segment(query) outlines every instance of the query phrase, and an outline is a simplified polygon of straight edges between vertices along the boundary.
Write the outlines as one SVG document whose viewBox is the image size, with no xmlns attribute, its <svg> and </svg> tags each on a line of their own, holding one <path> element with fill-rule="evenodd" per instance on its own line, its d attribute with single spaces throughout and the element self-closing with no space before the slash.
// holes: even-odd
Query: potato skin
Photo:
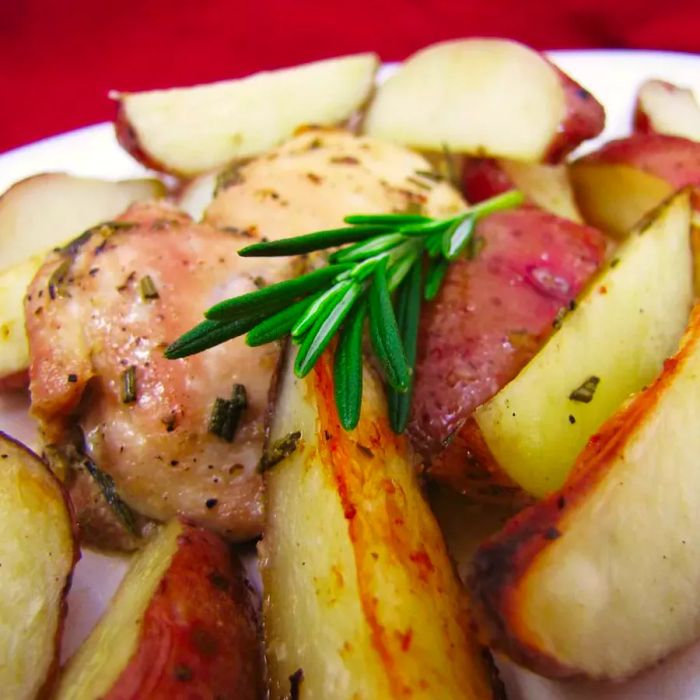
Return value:
<svg viewBox="0 0 700 700">
<path fill-rule="evenodd" d="M 183 524 L 183 532 L 178 539 L 178 549 L 143 617 L 142 629 L 137 649 L 104 700 L 170 699 L 176 697 L 252 700 L 263 697 L 262 666 L 256 614 L 239 564 L 234 564 L 228 546 L 215 534 L 189 524 Z"/>
<path fill-rule="evenodd" d="M 605 125 L 605 112 L 603 106 L 596 100 L 594 96 L 555 65 L 551 64 L 560 79 L 565 97 L 565 115 L 558 132 L 551 145 L 543 161 L 553 163 L 559 162 L 585 140 L 593 138 L 601 133 Z"/>
<path fill-rule="evenodd" d="M 135 159 L 147 168 L 160 172 L 170 172 L 167 167 L 156 159 L 146 150 L 142 146 L 137 132 L 130 122 L 127 114 L 125 105 L 122 99 L 117 104 L 117 110 L 114 121 L 115 136 L 120 146 Z"/>
<path fill-rule="evenodd" d="M 495 394 L 531 359 L 551 332 L 557 313 L 572 301 L 603 260 L 606 240 L 598 231 L 535 209 L 522 209 L 493 215 L 478 224 L 476 235 L 484 240 L 483 249 L 473 261 L 458 260 L 450 267 L 438 299 L 426 306 L 421 322 L 412 417 L 409 426 L 409 436 L 436 478 L 443 478 L 464 492 L 468 481 L 482 494 L 491 497 L 494 486 L 512 493 L 511 482 L 483 478 L 483 472 L 494 472 L 486 450 L 472 444 L 469 419 L 474 409 Z"/>
<path fill-rule="evenodd" d="M 637 168 L 664 180 L 676 189 L 691 185 L 700 185 L 700 143 L 682 137 L 653 133 L 639 133 L 628 137 L 609 141 L 600 149 L 576 161 L 577 164 L 591 164 L 595 163 L 622 164 Z"/>
</svg>

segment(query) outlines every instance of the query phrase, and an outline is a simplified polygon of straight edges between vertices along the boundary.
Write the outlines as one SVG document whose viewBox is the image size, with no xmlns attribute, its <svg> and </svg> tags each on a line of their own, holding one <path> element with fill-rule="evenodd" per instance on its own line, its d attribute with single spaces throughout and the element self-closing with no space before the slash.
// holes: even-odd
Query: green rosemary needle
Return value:
<svg viewBox="0 0 700 700">
<path fill-rule="evenodd" d="M 510 191 L 479 203 L 454 216 L 438 220 L 417 213 L 353 214 L 345 217 L 346 226 L 279 240 L 256 243 L 238 251 L 243 257 L 299 255 L 331 248 L 327 264 L 296 278 L 279 282 L 219 303 L 205 312 L 205 320 L 177 339 L 164 352 L 169 359 L 183 358 L 247 333 L 246 344 L 256 347 L 290 334 L 299 347 L 293 371 L 301 378 L 309 373 L 335 336 L 339 335 L 334 362 L 335 399 L 340 421 L 345 430 L 352 430 L 359 421 L 362 397 L 362 337 L 366 320 L 372 345 L 386 382 L 391 426 L 398 433 L 405 431 L 409 418 L 420 313 L 422 299 L 434 299 L 438 294 L 451 262 L 461 257 L 473 259 L 485 242 L 474 234 L 478 220 L 497 211 L 518 207 L 524 199 L 518 191 Z"/>
</svg>

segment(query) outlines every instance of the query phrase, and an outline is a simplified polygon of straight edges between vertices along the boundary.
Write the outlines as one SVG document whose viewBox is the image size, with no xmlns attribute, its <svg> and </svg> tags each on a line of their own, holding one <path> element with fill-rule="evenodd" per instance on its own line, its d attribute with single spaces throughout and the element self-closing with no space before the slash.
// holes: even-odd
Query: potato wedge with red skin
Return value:
<svg viewBox="0 0 700 700">
<path fill-rule="evenodd" d="M 578 206 L 587 222 L 617 237 L 624 237 L 641 218 L 676 190 L 689 185 L 700 186 L 700 143 L 676 136 L 661 134 L 636 134 L 626 138 L 610 141 L 599 150 L 580 159 L 570 166 L 570 177 Z"/>
<path fill-rule="evenodd" d="M 604 109 L 593 97 L 536 51 L 516 42 L 499 39 L 472 38 L 441 42 L 424 48 L 411 56 L 378 88 L 365 117 L 363 128 L 367 134 L 423 150 L 440 151 L 446 144 L 452 152 L 535 161 L 557 162 L 584 140 L 600 133 L 604 124 Z"/>
<path fill-rule="evenodd" d="M 80 556 L 76 526 L 69 500 L 60 482 L 37 456 L 23 445 L 0 431 L 0 576 L 2 633 L 0 637 L 0 684 L 3 696 L 15 700 L 30 700 L 48 695 L 54 683 L 58 669 L 60 644 L 67 608 L 66 597 L 70 588 L 73 569 Z"/>
<path fill-rule="evenodd" d="M 563 488 L 512 519 L 502 531 L 483 544 L 475 558 L 471 574 L 471 585 L 493 644 L 536 671 L 555 677 L 625 678 L 700 637 L 700 510 L 698 499 L 700 433 L 693 429 L 700 407 L 698 380 L 700 373 L 700 306 L 696 306 L 679 350 L 653 384 L 626 403 L 587 444 Z"/>
<path fill-rule="evenodd" d="M 565 108 L 565 113 L 557 133 L 550 144 L 544 160 L 549 163 L 557 163 L 563 161 L 566 156 L 584 141 L 596 137 L 603 131 L 605 124 L 605 110 L 592 94 L 554 64 L 551 65 L 557 74 L 564 92 Z"/>
<path fill-rule="evenodd" d="M 167 524 L 134 560 L 107 611 L 87 639 L 68 663 L 61 678 L 56 695 L 57 700 L 91 700 L 97 696 L 105 700 L 192 698 L 227 698 L 238 700 L 256 700 L 263 697 L 262 650 L 258 634 L 257 617 L 241 567 L 226 543 L 213 533 L 179 520 L 174 520 Z"/>
<path fill-rule="evenodd" d="M 334 400 L 332 356 L 327 352 L 308 376 L 300 380 L 293 374 L 291 353 L 281 372 L 270 430 L 270 443 L 296 435 L 295 446 L 282 453 L 283 459 L 266 472 L 266 526 L 259 550 L 264 589 L 264 619 L 271 699 L 289 698 L 291 676 L 303 672 L 299 697 L 309 700 L 336 698 L 426 698 L 467 698 L 485 700 L 493 698 L 488 666 L 472 633 L 469 607 L 447 553 L 441 532 L 420 490 L 407 440 L 391 431 L 383 390 L 376 374 L 365 367 L 361 422 L 350 433 L 341 428 Z"/>
<path fill-rule="evenodd" d="M 521 190 L 527 202 L 559 216 L 581 223 L 583 218 L 577 208 L 568 173 L 568 169 L 564 164 L 554 165 L 535 163 L 529 163 L 504 159 L 476 158 L 465 158 L 462 170 L 462 190 L 469 203 L 476 203 L 513 189 Z"/>
<path fill-rule="evenodd" d="M 691 90 L 660 80 L 647 80 L 639 89 L 636 100 L 633 123 L 634 133 L 654 133 L 685 137 L 700 142 L 700 106 Z"/>
<path fill-rule="evenodd" d="M 464 448 L 461 433 L 474 409 L 493 395 L 523 367 L 550 334 L 556 315 L 572 301 L 602 262 L 605 251 L 605 239 L 598 231 L 535 209 L 523 209 L 491 215 L 478 224 L 476 236 L 485 242 L 474 260 L 458 260 L 450 267 L 438 298 L 425 308 L 421 322 L 412 415 L 408 430 L 413 443 L 431 467 L 431 476 L 446 480 L 462 491 L 473 485 L 468 477 L 470 452 Z M 487 491 L 494 484 L 486 483 Z"/>
<path fill-rule="evenodd" d="M 257 73 L 243 78 L 183 88 L 120 94 L 115 125 L 118 142 L 134 157 L 148 167 L 186 177 L 191 177 L 225 165 L 231 161 L 264 153 L 292 136 L 297 129 L 309 124 L 333 126 L 346 122 L 363 105 L 370 95 L 379 63 L 376 54 L 366 53 L 328 59 L 289 68 Z"/>
</svg>

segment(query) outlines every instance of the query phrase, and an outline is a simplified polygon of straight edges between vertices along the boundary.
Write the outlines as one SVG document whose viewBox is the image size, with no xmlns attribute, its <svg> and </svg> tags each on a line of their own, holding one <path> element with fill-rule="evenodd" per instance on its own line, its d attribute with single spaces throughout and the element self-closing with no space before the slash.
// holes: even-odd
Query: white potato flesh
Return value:
<svg viewBox="0 0 700 700">
<path fill-rule="evenodd" d="M 674 351 L 685 327 L 693 299 L 693 265 L 689 231 L 690 219 L 689 194 L 683 191 L 661 207 L 651 222 L 629 237 L 616 253 L 616 260 L 594 280 L 560 328 L 516 378 L 476 411 L 475 418 L 487 445 L 502 469 L 526 491 L 538 497 L 553 491 L 562 485 L 576 457 L 591 436 L 631 393 L 639 390 L 656 376 L 664 359 Z M 601 380 L 590 403 L 572 400 L 569 395 L 591 377 Z"/>
<path fill-rule="evenodd" d="M 373 373 L 365 369 L 362 420 L 351 434 L 342 430 L 334 406 L 331 360 L 326 354 L 307 378 L 298 380 L 289 367 L 283 371 L 270 436 L 272 442 L 294 431 L 302 432 L 296 450 L 266 474 L 267 520 L 260 551 L 264 593 L 265 632 L 272 699 L 289 698 L 289 676 L 303 669 L 302 696 L 307 700 L 335 698 L 463 698 L 490 700 L 492 695 L 481 652 L 471 634 L 468 609 L 436 522 L 423 497 L 411 463 L 406 439 L 390 433 L 381 387 Z"/>
<path fill-rule="evenodd" d="M 0 378 L 8 377 L 16 373 L 27 369 L 29 365 L 29 353 L 27 337 L 25 329 L 24 299 L 27 290 L 34 276 L 43 263 L 44 255 L 30 257 L 19 263 L 0 271 Z"/>
<path fill-rule="evenodd" d="M 65 600 L 75 562 L 79 556 L 71 514 L 59 483 L 44 464 L 33 453 L 0 432 L 0 603 L 0 685 L 3 697 L 19 700 L 32 700 L 49 686 L 57 668 L 61 632 L 66 611 Z"/>
<path fill-rule="evenodd" d="M 691 140 L 700 141 L 700 107 L 693 93 L 690 89 L 678 87 L 660 80 L 648 80 L 640 88 L 637 99 L 637 119 L 647 122 L 647 128 L 656 133 L 685 137 Z"/>
<path fill-rule="evenodd" d="M 336 125 L 346 120 L 365 103 L 371 92 L 379 62 L 375 54 L 366 53 L 315 62 L 291 68 L 255 74 L 245 78 L 185 88 L 121 94 L 120 99 L 124 118 L 141 151 L 166 170 L 183 175 L 195 175 L 221 166 L 234 159 L 260 154 L 287 139 L 300 127 L 309 124 Z"/>
<path fill-rule="evenodd" d="M 115 218 L 134 202 L 151 199 L 163 196 L 165 187 L 157 180 L 145 179 L 116 182 L 71 176 L 63 173 L 49 173 L 36 175 L 16 183 L 0 197 L 0 269 L 19 263 L 29 256 L 48 253 L 52 248 L 64 244 L 94 225 Z"/>
<path fill-rule="evenodd" d="M 558 528 L 562 535 L 544 548 L 525 575 L 521 585 L 520 623 L 532 643 L 563 666 L 596 678 L 625 678 L 700 637 L 700 506 L 700 431 L 696 429 L 700 406 L 700 314 L 697 310 L 679 355 L 669 363 L 656 384 L 638 396 L 601 435 L 601 445 L 592 446 L 580 459 L 582 495 L 573 495 L 571 510 L 565 509 Z M 594 484 L 586 489 L 587 472 Z M 578 490 L 575 480 L 571 485 L 572 495 Z"/>
<path fill-rule="evenodd" d="M 540 54 L 520 44 L 508 40 L 469 39 L 439 43 L 420 51 L 404 62 L 397 72 L 379 87 L 366 116 L 364 129 L 369 135 L 419 148 L 440 150 L 445 144 L 455 152 L 538 161 L 546 154 L 565 115 L 565 97 L 559 76 Z"/>
</svg>

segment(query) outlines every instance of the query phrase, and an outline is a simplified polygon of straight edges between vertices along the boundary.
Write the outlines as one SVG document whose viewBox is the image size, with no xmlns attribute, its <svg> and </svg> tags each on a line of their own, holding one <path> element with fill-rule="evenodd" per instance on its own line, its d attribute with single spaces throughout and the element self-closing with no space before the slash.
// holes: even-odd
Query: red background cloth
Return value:
<svg viewBox="0 0 700 700">
<path fill-rule="evenodd" d="M 700 52 L 700 0 L 545 0 L 355 0 L 345 3 L 304 0 L 77 0 L 0 0 L 0 152 L 58 132 L 112 118 L 114 109 L 107 97 L 108 89 L 134 90 L 179 85 L 241 76 L 257 70 L 279 67 L 346 53 L 374 50 L 385 60 L 399 60 L 422 46 L 439 40 L 467 36 L 501 36 L 520 40 L 537 48 L 647 48 Z"/>
</svg>

